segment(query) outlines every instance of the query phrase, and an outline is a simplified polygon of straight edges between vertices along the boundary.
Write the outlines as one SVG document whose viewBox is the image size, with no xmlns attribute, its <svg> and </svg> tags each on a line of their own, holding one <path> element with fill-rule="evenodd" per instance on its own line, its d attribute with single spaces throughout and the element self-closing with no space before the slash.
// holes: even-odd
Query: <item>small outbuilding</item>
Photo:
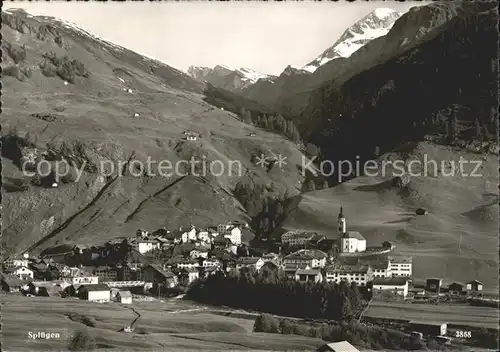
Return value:
<svg viewBox="0 0 500 352">
<path fill-rule="evenodd" d="M 420 332 L 426 336 L 442 336 L 446 335 L 447 331 L 447 323 L 437 322 L 433 322 L 417 321 L 413 320 L 409 322 L 411 330 L 416 332 Z"/>
<path fill-rule="evenodd" d="M 128 291 L 120 291 L 116 294 L 116 298 L 117 302 L 124 304 L 132 304 L 132 296 L 131 292 L 127 290 Z"/>
<path fill-rule="evenodd" d="M 426 209 L 421 208 L 417 208 L 416 211 L 416 215 L 427 215 L 428 213 Z"/>
<path fill-rule="evenodd" d="M 360 352 L 359 350 L 348 342 L 346 341 L 342 341 L 338 342 L 334 342 L 326 344 L 320 347 L 315 351 L 319 352 Z"/>
<path fill-rule="evenodd" d="M 483 283 L 477 280 L 473 280 L 466 283 L 466 290 L 469 291 L 474 292 L 478 292 L 483 290 Z"/>
<path fill-rule="evenodd" d="M 465 286 L 461 283 L 457 282 L 452 282 L 448 287 L 448 292 L 455 295 L 462 294 L 464 287 Z"/>
<path fill-rule="evenodd" d="M 442 283 L 442 279 L 440 278 L 428 278 L 426 281 L 426 291 L 433 293 L 439 293 L 441 289 Z"/>
<path fill-rule="evenodd" d="M 79 298 L 94 302 L 109 302 L 111 297 L 111 292 L 109 287 L 105 284 L 89 284 L 87 285 L 81 285 L 78 289 L 78 294 Z"/>
</svg>

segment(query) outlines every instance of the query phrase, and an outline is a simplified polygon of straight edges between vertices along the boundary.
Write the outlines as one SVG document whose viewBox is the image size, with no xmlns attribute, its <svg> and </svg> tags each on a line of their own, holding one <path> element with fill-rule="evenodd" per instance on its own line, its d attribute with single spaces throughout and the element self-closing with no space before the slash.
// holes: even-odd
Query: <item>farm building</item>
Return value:
<svg viewBox="0 0 500 352">
<path fill-rule="evenodd" d="M 116 294 L 116 298 L 119 303 L 126 304 L 132 304 L 132 295 L 130 291 L 120 291 Z"/>
<path fill-rule="evenodd" d="M 29 282 L 25 280 L 22 280 L 15 276 L 11 275 L 4 275 L 1 280 L 2 288 L 3 291 L 12 293 L 17 292 L 21 292 L 22 288 L 27 288 L 27 286 Z"/>
<path fill-rule="evenodd" d="M 482 291 L 483 287 L 483 283 L 477 280 L 473 280 L 471 281 L 466 283 L 466 290 L 469 291 L 475 292 Z"/>
<path fill-rule="evenodd" d="M 446 335 L 447 331 L 447 323 L 432 322 L 414 321 L 410 321 L 410 326 L 412 331 L 420 332 L 424 335 L 429 336 L 442 336 Z"/>
<path fill-rule="evenodd" d="M 78 288 L 78 296 L 83 299 L 94 302 L 109 302 L 111 294 L 110 289 L 107 285 L 103 284 L 90 284 L 88 285 L 83 285 Z"/>
<path fill-rule="evenodd" d="M 462 294 L 464 287 L 464 286 L 462 283 L 454 282 L 448 286 L 448 292 L 451 294 Z"/>
<path fill-rule="evenodd" d="M 321 352 L 359 352 L 359 350 L 348 342 L 346 341 L 342 341 L 338 342 L 334 342 L 326 344 L 318 348 L 316 351 Z"/>
<path fill-rule="evenodd" d="M 395 294 L 403 296 L 405 298 L 408 294 L 408 289 L 409 287 L 407 278 L 375 278 L 373 281 L 373 291 L 387 291 L 394 292 Z"/>
<path fill-rule="evenodd" d="M 321 272 L 321 269 L 317 268 L 308 268 L 302 269 L 298 268 L 295 274 L 295 280 L 299 282 L 305 283 L 306 282 L 312 282 L 316 283 L 324 281 L 323 280 L 323 276 Z"/>
<path fill-rule="evenodd" d="M 426 281 L 426 291 L 433 293 L 439 293 L 442 285 L 442 279 L 438 278 L 428 278 Z"/>
<path fill-rule="evenodd" d="M 15 267 L 5 270 L 5 272 L 12 275 L 17 277 L 22 280 L 32 280 L 34 276 L 34 272 L 28 268 L 24 266 L 18 266 L 20 267 Z"/>
</svg>

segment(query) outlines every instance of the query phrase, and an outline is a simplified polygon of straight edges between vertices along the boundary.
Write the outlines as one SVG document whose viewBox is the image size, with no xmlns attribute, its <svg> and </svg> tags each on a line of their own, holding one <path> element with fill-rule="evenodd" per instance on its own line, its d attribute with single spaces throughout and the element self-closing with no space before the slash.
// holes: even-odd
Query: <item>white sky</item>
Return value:
<svg viewBox="0 0 500 352">
<path fill-rule="evenodd" d="M 184 71 L 191 65 L 212 67 L 219 64 L 235 68 L 248 67 L 267 74 L 280 74 L 287 65 L 302 67 L 314 59 L 337 40 L 348 27 L 376 8 L 390 8 L 405 13 L 410 7 L 423 5 L 415 2 L 372 1 L 340 2 L 184 2 L 108 2 L 104 3 L 88 2 L 26 2 L 16 1 L 3 4 L 3 8 L 24 8 L 28 13 L 52 16 L 75 23 L 81 27 L 112 42 L 152 57 Z"/>
</svg>

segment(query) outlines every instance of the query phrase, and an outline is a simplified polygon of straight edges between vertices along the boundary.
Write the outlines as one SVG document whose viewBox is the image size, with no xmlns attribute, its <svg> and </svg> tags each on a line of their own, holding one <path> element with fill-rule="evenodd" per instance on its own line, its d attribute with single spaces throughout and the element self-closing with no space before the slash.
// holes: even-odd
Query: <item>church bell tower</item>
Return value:
<svg viewBox="0 0 500 352">
<path fill-rule="evenodd" d="M 346 233 L 346 220 L 343 214 L 343 209 L 341 205 L 339 216 L 338 214 L 338 231 L 341 235 L 342 234 Z"/>
</svg>

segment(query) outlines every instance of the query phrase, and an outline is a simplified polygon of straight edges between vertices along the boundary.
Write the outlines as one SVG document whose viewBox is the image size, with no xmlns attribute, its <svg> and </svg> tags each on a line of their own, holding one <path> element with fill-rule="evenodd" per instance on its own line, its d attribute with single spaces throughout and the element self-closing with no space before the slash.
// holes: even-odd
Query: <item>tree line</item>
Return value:
<svg viewBox="0 0 500 352">
<path fill-rule="evenodd" d="M 357 346 L 362 346 L 371 350 L 389 349 L 392 350 L 419 350 L 426 347 L 422 340 L 399 331 L 373 326 L 367 326 L 356 321 L 352 321 L 348 323 L 307 325 L 293 322 L 286 319 L 279 319 L 267 314 L 261 314 L 255 321 L 253 331 L 258 332 L 289 334 L 298 335 L 322 339 L 326 341 L 347 341 Z M 437 349 L 438 346 L 434 344 L 432 349 Z"/>
<path fill-rule="evenodd" d="M 281 134 L 288 138 L 294 142 L 297 143 L 301 142 L 300 134 L 296 126 L 291 119 L 286 119 L 280 114 L 252 114 L 252 112 L 242 107 L 239 114 L 242 121 L 249 124 L 253 124 L 264 129 L 276 132 Z"/>
<path fill-rule="evenodd" d="M 225 275 L 221 273 L 215 274 L 196 283 L 187 293 L 187 298 L 202 303 L 216 305 L 223 305 L 242 309 L 255 310 L 280 315 L 292 316 L 300 318 L 325 319 L 340 321 L 350 321 L 363 309 L 363 297 L 356 284 L 348 284 L 344 282 L 340 284 L 316 283 L 303 284 L 287 278 L 283 274 L 264 266 L 259 273 L 245 269 Z"/>
</svg>

